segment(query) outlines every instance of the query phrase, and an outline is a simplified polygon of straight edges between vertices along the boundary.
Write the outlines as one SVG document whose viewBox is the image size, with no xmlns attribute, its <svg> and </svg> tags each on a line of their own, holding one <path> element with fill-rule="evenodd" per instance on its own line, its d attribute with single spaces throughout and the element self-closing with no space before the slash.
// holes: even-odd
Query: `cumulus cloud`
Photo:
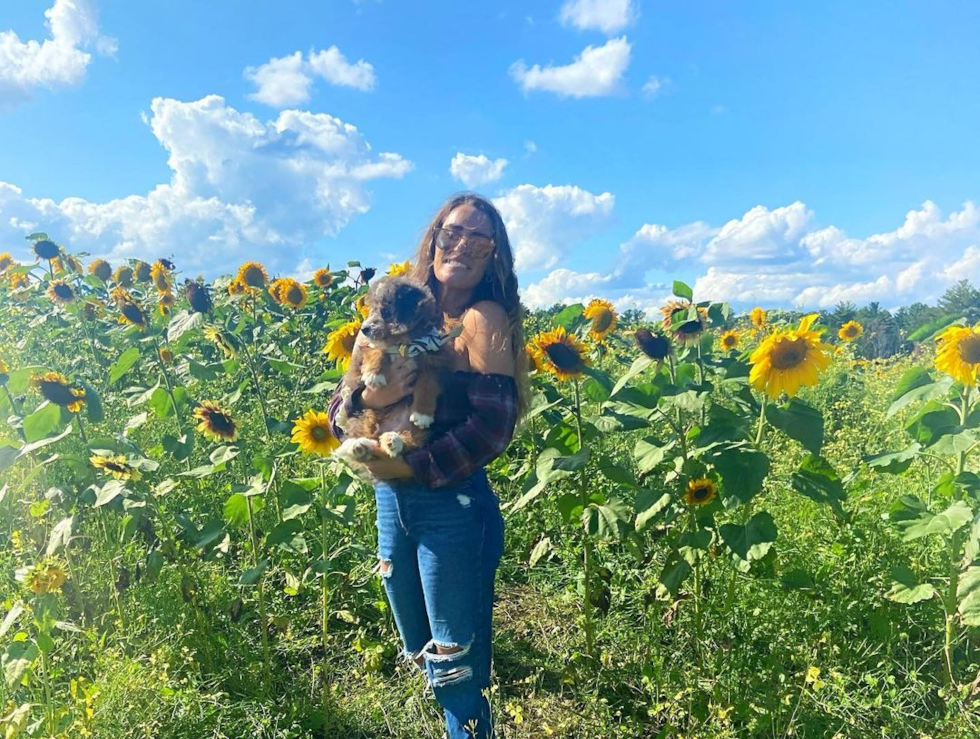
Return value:
<svg viewBox="0 0 980 739">
<path fill-rule="evenodd" d="M 309 52 L 306 57 L 299 50 L 285 57 L 273 58 L 259 66 L 246 68 L 243 73 L 246 79 L 254 83 L 258 89 L 248 97 L 259 102 L 279 108 L 306 103 L 310 98 L 310 89 L 316 76 L 333 85 L 349 87 L 363 91 L 369 91 L 375 88 L 377 82 L 373 66 L 363 59 L 351 64 L 336 45 L 324 50 Z"/>
<path fill-rule="evenodd" d="M 569 254 L 570 248 L 610 223 L 615 201 L 614 196 L 608 192 L 597 195 L 573 185 L 537 187 L 529 184 L 522 184 L 503 193 L 493 201 L 504 219 L 515 253 L 515 265 L 517 269 L 551 268 Z"/>
<path fill-rule="evenodd" d="M 608 34 L 616 33 L 626 28 L 636 20 L 638 13 L 633 5 L 632 0 L 566 0 L 562 6 L 559 15 L 559 19 L 562 25 L 575 27 L 580 30 L 598 30 Z"/>
<path fill-rule="evenodd" d="M 963 278 L 980 285 L 980 207 L 969 201 L 946 217 L 935 203 L 928 201 L 908 212 L 900 226 L 891 231 L 860 237 L 850 236 L 837 226 L 817 226 L 814 213 L 800 201 L 772 209 L 760 205 L 718 227 L 700 221 L 673 228 L 658 224 L 645 224 L 619 248 L 613 267 L 606 271 L 582 273 L 562 269 L 527 287 L 524 292 L 540 306 L 584 300 L 597 294 L 619 305 L 629 302 L 651 311 L 667 297 L 666 283 L 675 277 L 692 283 L 697 298 L 731 302 L 736 308 L 747 308 L 757 304 L 829 309 L 842 300 L 862 305 L 875 300 L 890 308 L 916 301 L 934 302 L 948 286 Z"/>
<path fill-rule="evenodd" d="M 525 93 L 537 90 L 551 92 L 563 97 L 581 98 L 613 95 L 620 90 L 622 78 L 630 62 L 631 46 L 625 37 L 610 39 L 604 46 L 587 46 L 571 64 L 560 66 L 541 66 L 536 64 L 529 68 L 522 59 L 511 65 L 510 73 Z"/>
<path fill-rule="evenodd" d="M 262 258 L 274 268 L 292 267 L 298 258 L 297 247 L 320 238 L 335 235 L 354 217 L 370 209 L 367 182 L 379 178 L 401 178 L 413 165 L 395 153 L 374 153 L 356 127 L 327 114 L 287 109 L 268 122 L 230 107 L 220 96 L 212 95 L 193 102 L 154 98 L 147 123 L 167 153 L 172 178 L 144 195 L 135 195 L 98 204 L 74 196 L 58 202 L 49 199 L 28 197 L 15 185 L 0 182 L 0 243 L 19 244 L 30 230 L 42 229 L 74 250 L 85 250 L 114 260 L 130 257 L 151 258 L 172 253 L 185 271 L 200 271 L 212 275 L 229 269 L 245 258 Z"/>
<path fill-rule="evenodd" d="M 53 88 L 78 85 L 83 79 L 93 56 L 85 49 L 93 49 L 102 56 L 114 56 L 117 47 L 115 39 L 100 34 L 96 9 L 93 0 L 55 0 L 54 5 L 45 11 L 46 23 L 50 36 L 42 41 L 32 40 L 22 41 L 14 30 L 0 32 L 0 105 L 13 105 L 29 98 L 32 90 L 38 87 Z"/>
<path fill-rule="evenodd" d="M 498 180 L 502 177 L 508 161 L 502 158 L 491 160 L 485 155 L 472 156 L 458 152 L 450 162 L 450 171 L 453 177 L 461 182 L 467 187 L 472 188 Z"/>
</svg>

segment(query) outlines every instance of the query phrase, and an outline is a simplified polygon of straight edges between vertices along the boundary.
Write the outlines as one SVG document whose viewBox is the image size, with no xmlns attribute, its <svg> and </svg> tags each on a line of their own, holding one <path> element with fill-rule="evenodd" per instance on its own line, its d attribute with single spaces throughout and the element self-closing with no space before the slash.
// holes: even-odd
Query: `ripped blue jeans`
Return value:
<svg viewBox="0 0 980 739">
<path fill-rule="evenodd" d="M 436 698 L 444 710 L 449 739 L 490 739 L 493 735 L 490 708 L 485 690 L 490 686 L 492 608 L 495 573 L 503 550 L 503 521 L 496 496 L 491 489 L 482 467 L 463 482 L 435 489 L 425 487 L 411 479 L 376 481 L 378 551 L 384 585 L 403 644 L 405 659 L 423 658 L 423 667 Z"/>
</svg>

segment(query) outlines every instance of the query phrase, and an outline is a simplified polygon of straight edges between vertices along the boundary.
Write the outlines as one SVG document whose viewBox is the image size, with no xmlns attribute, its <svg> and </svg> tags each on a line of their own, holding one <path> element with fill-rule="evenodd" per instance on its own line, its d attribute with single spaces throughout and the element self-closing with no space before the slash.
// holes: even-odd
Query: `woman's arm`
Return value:
<svg viewBox="0 0 980 739">
<path fill-rule="evenodd" d="M 421 448 L 404 454 L 404 459 L 417 481 L 431 488 L 438 488 L 459 482 L 501 454 L 510 443 L 517 420 L 517 392 L 514 355 L 508 318 L 502 306 L 492 301 L 481 301 L 470 308 L 463 320 L 464 332 L 462 338 L 466 343 L 471 369 L 476 373 L 468 384 L 467 391 L 471 412 L 467 420 Z"/>
</svg>

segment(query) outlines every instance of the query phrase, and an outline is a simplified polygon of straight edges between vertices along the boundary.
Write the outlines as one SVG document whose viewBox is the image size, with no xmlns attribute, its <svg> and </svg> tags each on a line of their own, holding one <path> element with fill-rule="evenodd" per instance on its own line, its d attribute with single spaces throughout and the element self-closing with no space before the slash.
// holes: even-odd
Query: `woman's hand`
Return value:
<svg viewBox="0 0 980 739">
<path fill-rule="evenodd" d="M 414 475 L 411 467 L 401 458 L 392 458 L 385 456 L 374 459 L 368 460 L 362 463 L 371 473 L 375 478 L 383 480 L 393 479 L 410 478 Z"/>
<path fill-rule="evenodd" d="M 397 402 L 413 392 L 417 376 L 417 364 L 414 358 L 394 355 L 385 371 L 386 386 L 378 388 L 365 387 L 361 395 L 361 402 L 364 407 L 376 409 L 382 408 Z M 359 344 L 363 344 L 366 340 L 361 333 L 357 335 L 354 351 L 359 351 Z"/>
</svg>

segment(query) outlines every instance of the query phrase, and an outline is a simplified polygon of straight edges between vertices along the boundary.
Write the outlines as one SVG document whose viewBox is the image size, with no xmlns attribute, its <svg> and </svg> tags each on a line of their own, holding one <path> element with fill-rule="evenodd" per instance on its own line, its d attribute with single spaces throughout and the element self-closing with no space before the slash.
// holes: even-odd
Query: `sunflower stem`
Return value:
<svg viewBox="0 0 980 739">
<path fill-rule="evenodd" d="M 765 413 L 767 402 L 767 397 L 765 393 L 762 393 L 758 426 L 755 441 L 755 445 L 758 449 L 761 445 L 765 423 Z"/>
<path fill-rule="evenodd" d="M 84 425 L 81 419 L 80 411 L 73 414 L 73 420 L 81 438 L 83 443 L 87 446 L 88 442 L 86 434 L 84 429 Z"/>
<path fill-rule="evenodd" d="M 264 668 L 263 675 L 263 686 L 264 694 L 268 696 L 271 680 L 271 661 L 268 634 L 268 623 L 264 593 L 264 577 L 260 574 L 258 580 L 258 595 L 261 625 L 261 638 L 263 653 Z M 252 562 L 253 568 L 258 567 L 258 544 L 253 510 L 252 495 L 246 497 L 249 528 L 252 550 Z"/>
<path fill-rule="evenodd" d="M 328 529 L 326 512 L 328 500 L 325 471 L 325 465 L 320 463 L 320 475 L 322 503 L 324 509 L 321 513 L 321 543 L 323 566 L 321 585 L 322 590 L 321 609 L 321 635 L 323 652 L 322 675 L 322 695 L 324 718 L 324 736 L 329 739 L 328 721 L 330 704 L 330 684 L 328 670 L 329 665 L 328 654 L 328 627 L 329 599 L 330 593 L 327 579 L 328 573 L 327 563 L 328 559 Z"/>
<path fill-rule="evenodd" d="M 586 641 L 586 652 L 590 658 L 595 659 L 594 638 L 594 629 L 591 598 L 591 570 L 593 557 L 592 542 L 587 529 L 583 529 L 584 537 L 583 550 L 584 588 L 584 610 Z M 582 431 L 579 383 L 577 375 L 574 379 L 575 403 L 574 409 L 579 450 L 584 449 L 584 439 Z M 588 502 L 586 475 L 586 466 L 582 465 L 580 472 L 579 480 L 581 501 L 584 508 L 588 506 Z"/>
<path fill-rule="evenodd" d="M 948 548 L 949 564 L 949 581 L 944 603 L 946 618 L 944 634 L 944 658 L 947 671 L 947 686 L 955 688 L 956 682 L 953 661 L 953 650 L 956 639 L 958 603 L 958 590 L 960 575 L 959 563 L 963 542 L 962 529 L 958 529 L 950 536 Z M 971 385 L 964 388 L 961 404 L 958 410 L 961 425 L 965 425 L 969 412 L 970 405 Z M 967 451 L 962 451 L 957 454 L 956 473 L 957 478 L 965 471 Z M 953 490 L 954 501 L 962 500 L 962 491 L 954 483 Z"/>
<path fill-rule="evenodd" d="M 264 434 L 266 441 L 271 443 L 271 437 L 269 428 L 270 424 L 270 417 L 268 412 L 264 395 L 254 364 L 251 352 L 248 349 L 247 344 L 243 343 L 242 346 L 246 361 L 259 402 L 264 422 Z"/>
</svg>

